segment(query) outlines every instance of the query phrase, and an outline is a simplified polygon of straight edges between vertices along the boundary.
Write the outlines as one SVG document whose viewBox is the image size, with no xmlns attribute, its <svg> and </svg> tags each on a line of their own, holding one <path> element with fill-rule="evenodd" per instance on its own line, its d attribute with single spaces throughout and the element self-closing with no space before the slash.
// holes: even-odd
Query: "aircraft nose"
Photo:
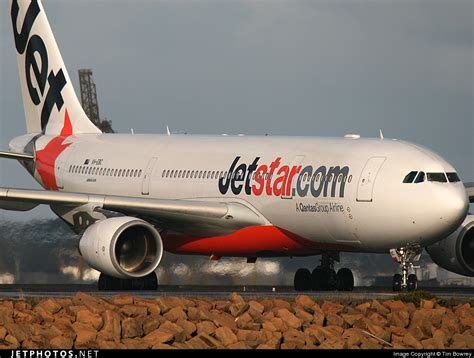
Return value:
<svg viewBox="0 0 474 358">
<path fill-rule="evenodd" d="M 444 219 L 454 226 L 459 226 L 461 222 L 465 219 L 469 208 L 469 200 L 464 186 L 460 185 L 452 189 L 447 197 L 443 205 L 444 207 Z"/>
</svg>

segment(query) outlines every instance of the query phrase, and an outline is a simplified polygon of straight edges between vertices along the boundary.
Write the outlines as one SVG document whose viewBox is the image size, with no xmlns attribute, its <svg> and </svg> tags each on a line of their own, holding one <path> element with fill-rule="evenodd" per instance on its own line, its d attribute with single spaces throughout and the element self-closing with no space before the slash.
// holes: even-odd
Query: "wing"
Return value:
<svg viewBox="0 0 474 358">
<path fill-rule="evenodd" d="M 464 185 L 466 189 L 467 193 L 469 197 L 469 201 L 472 203 L 474 203 L 474 182 L 469 182 L 471 183 L 464 183 Z"/>
<path fill-rule="evenodd" d="M 186 232 L 199 228 L 211 232 L 226 232 L 250 226 L 270 224 L 256 209 L 245 203 L 210 200 L 201 200 L 179 199 L 173 200 L 163 199 L 140 198 L 109 195 L 95 195 L 89 194 L 25 189 L 0 188 L 0 209 L 23 211 L 29 210 L 41 204 L 51 205 L 52 210 L 74 226 L 74 215 L 81 213 L 87 214 L 96 220 L 119 213 L 126 215 L 137 216 L 153 222 L 161 227 Z"/>
<path fill-rule="evenodd" d="M 10 152 L 4 151 L 0 151 L 0 158 L 14 159 L 19 160 L 26 160 L 30 161 L 34 160 L 34 155 L 22 153 Z"/>
</svg>

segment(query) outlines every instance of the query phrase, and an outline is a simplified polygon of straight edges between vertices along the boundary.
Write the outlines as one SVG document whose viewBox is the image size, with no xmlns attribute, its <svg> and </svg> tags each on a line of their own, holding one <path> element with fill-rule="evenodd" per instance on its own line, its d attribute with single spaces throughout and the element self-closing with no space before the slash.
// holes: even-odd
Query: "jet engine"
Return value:
<svg viewBox="0 0 474 358">
<path fill-rule="evenodd" d="M 459 228 L 453 233 L 446 238 L 430 246 L 426 247 L 426 249 L 433 261 L 441 267 L 447 270 L 466 276 L 474 276 L 474 215 L 469 214 Z"/>
<path fill-rule="evenodd" d="M 97 222 L 88 227 L 85 231 L 79 242 L 79 251 L 87 263 L 93 268 L 103 273 L 113 277 L 124 279 L 141 278 L 153 272 L 157 267 L 161 260 L 163 252 L 163 246 L 161 237 L 156 229 L 150 224 L 142 220 L 132 217 L 125 216 L 105 219 Z"/>
</svg>

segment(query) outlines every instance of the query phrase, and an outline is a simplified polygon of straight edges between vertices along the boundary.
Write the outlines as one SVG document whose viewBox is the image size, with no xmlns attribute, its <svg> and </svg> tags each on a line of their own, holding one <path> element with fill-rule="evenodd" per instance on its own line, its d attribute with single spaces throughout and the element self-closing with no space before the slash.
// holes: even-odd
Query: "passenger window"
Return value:
<svg viewBox="0 0 474 358">
<path fill-rule="evenodd" d="M 139 178 L 141 176 L 142 172 L 142 170 L 139 170 Z"/>
<path fill-rule="evenodd" d="M 122 177 L 125 177 L 126 172 L 125 169 L 124 169 L 122 173 Z"/>
<path fill-rule="evenodd" d="M 427 180 L 433 182 L 443 182 L 443 183 L 447 182 L 446 175 L 443 173 L 427 173 Z"/>
<path fill-rule="evenodd" d="M 412 183 L 416 176 L 417 172 L 418 171 L 412 171 L 406 175 L 403 181 L 403 183 Z"/>
<path fill-rule="evenodd" d="M 447 175 L 448 181 L 452 183 L 455 182 L 459 182 L 460 180 L 460 179 L 456 172 L 452 172 L 450 173 L 446 173 Z"/>
<path fill-rule="evenodd" d="M 103 168 L 100 168 L 99 175 L 102 176 L 103 172 Z"/>
<path fill-rule="evenodd" d="M 423 172 L 419 172 L 415 179 L 414 183 L 419 183 L 424 182 L 425 178 L 425 173 Z"/>
</svg>

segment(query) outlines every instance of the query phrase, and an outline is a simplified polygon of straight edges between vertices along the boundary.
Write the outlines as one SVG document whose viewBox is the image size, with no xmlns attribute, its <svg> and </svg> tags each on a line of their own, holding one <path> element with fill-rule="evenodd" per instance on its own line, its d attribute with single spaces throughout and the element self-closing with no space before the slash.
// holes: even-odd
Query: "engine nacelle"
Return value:
<svg viewBox="0 0 474 358">
<path fill-rule="evenodd" d="M 108 275 L 119 278 L 137 278 L 145 276 L 154 271 L 160 263 L 163 252 L 163 246 L 161 237 L 156 229 L 148 223 L 142 220 L 132 217 L 118 217 L 114 218 L 110 218 L 99 221 L 88 227 L 79 241 L 79 249 L 81 254 L 87 263 L 93 268 Z"/>
<path fill-rule="evenodd" d="M 426 248 L 427 251 L 434 262 L 444 269 L 466 276 L 474 276 L 474 215 L 468 215 L 459 228 L 453 233 L 446 238 Z"/>
</svg>

